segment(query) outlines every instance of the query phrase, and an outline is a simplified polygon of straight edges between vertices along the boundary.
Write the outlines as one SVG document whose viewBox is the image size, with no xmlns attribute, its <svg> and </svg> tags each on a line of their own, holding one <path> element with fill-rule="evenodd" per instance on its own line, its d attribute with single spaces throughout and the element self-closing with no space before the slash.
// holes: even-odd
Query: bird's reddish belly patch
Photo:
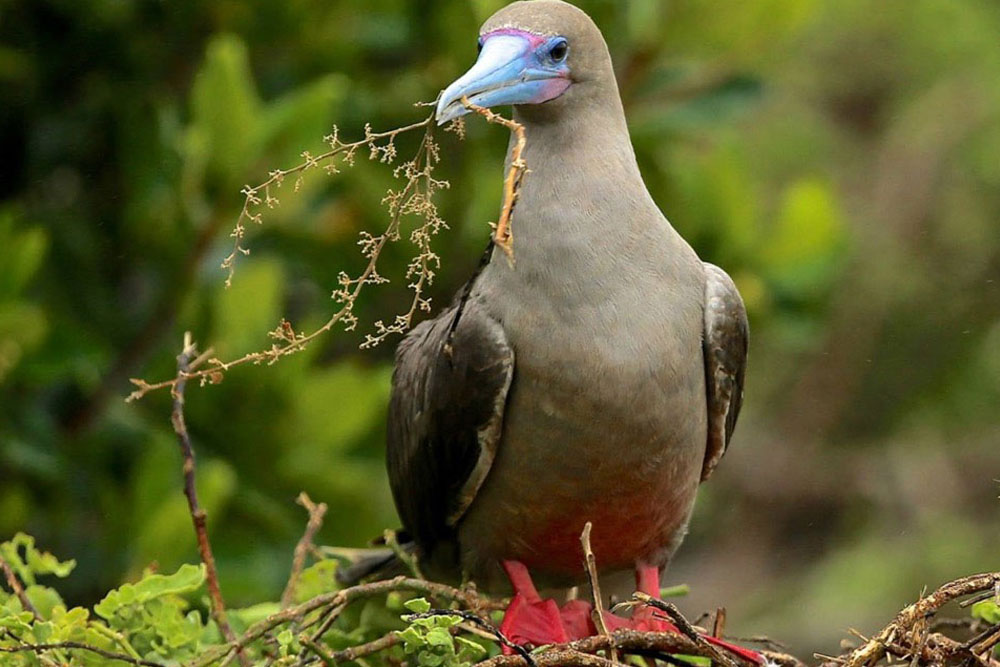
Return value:
<svg viewBox="0 0 1000 667">
<path fill-rule="evenodd" d="M 585 522 L 590 521 L 593 526 L 591 542 L 600 569 L 624 569 L 633 567 L 637 561 L 651 558 L 664 544 L 669 543 L 678 527 L 675 520 L 677 512 L 666 511 L 658 498 L 642 497 L 633 499 L 608 499 L 606 503 L 599 506 L 587 507 L 574 516 L 551 519 L 521 543 L 532 544 L 532 550 L 511 555 L 532 569 L 574 578 L 579 577 L 583 567 L 583 554 L 580 538 Z"/>
</svg>

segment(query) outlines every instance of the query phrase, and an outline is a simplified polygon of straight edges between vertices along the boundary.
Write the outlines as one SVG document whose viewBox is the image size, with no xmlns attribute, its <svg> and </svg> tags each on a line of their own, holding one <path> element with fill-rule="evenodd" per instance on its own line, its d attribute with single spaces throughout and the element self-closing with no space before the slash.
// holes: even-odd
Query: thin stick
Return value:
<svg viewBox="0 0 1000 667">
<path fill-rule="evenodd" d="M 337 664 L 337 660 L 327 650 L 322 644 L 309 638 L 308 636 L 303 635 L 299 637 L 299 641 L 317 655 L 322 662 L 328 667 L 332 667 Z"/>
<path fill-rule="evenodd" d="M 313 538 L 322 525 L 323 519 L 328 508 L 325 503 L 315 504 L 305 492 L 300 492 L 296 502 L 306 509 L 309 516 L 306 528 L 294 551 L 292 569 L 284 591 L 281 598 L 281 609 L 289 606 L 293 600 L 298 580 L 305 563 L 306 558 L 313 544 Z"/>
<path fill-rule="evenodd" d="M 397 632 L 393 631 L 377 639 L 370 642 L 331 653 L 330 656 L 336 663 L 347 662 L 353 662 L 362 657 L 376 653 L 401 643 Z"/>
<path fill-rule="evenodd" d="M 551 649 L 535 653 L 531 656 L 535 663 L 540 667 L 562 664 L 559 660 L 566 650 L 584 654 L 591 654 L 604 650 L 616 649 L 631 654 L 648 654 L 652 652 L 658 655 L 679 654 L 711 657 L 704 649 L 685 636 L 675 633 L 642 632 L 628 629 L 620 629 L 607 636 L 599 635 L 555 646 Z M 523 667 L 527 664 L 520 655 L 506 655 L 495 657 L 478 664 L 477 667 Z M 613 664 L 608 660 L 604 660 L 603 665 Z"/>
<path fill-rule="evenodd" d="M 567 648 L 557 647 L 532 662 L 539 667 L 608 667 L 619 664 L 598 655 L 589 654 Z"/>
<path fill-rule="evenodd" d="M 603 604 L 596 564 L 596 558 L 593 552 L 590 538 L 592 529 L 592 524 L 589 520 L 585 525 L 580 538 L 585 560 L 585 565 L 591 585 L 593 602 L 592 617 L 601 635 L 610 638 L 610 634 L 604 616 Z M 618 663 L 617 651 L 611 650 L 611 660 L 614 665 Z"/>
<path fill-rule="evenodd" d="M 999 606 L 1000 604 L 1000 581 L 994 586 L 993 590 L 987 591 L 971 597 L 959 603 L 960 608 L 965 608 L 977 603 L 993 598 Z"/>
<path fill-rule="evenodd" d="M 166 667 L 161 663 L 155 662 L 129 656 L 82 643 L 73 641 L 65 641 L 56 643 L 32 644 L 24 641 L 12 633 L 8 631 L 7 636 L 19 642 L 21 646 L 9 647 L 0 647 L 0 653 L 12 653 L 32 652 L 38 654 L 55 650 L 81 650 L 91 652 L 106 658 L 144 667 Z"/>
<path fill-rule="evenodd" d="M 20 602 L 24 610 L 31 612 L 36 620 L 42 620 L 37 610 L 28 598 L 24 589 L 11 567 L 4 558 L 0 555 L 0 569 L 2 569 L 7 583 Z"/>
<path fill-rule="evenodd" d="M 712 635 L 717 638 L 722 639 L 727 618 L 726 607 L 719 607 L 716 612 L 713 623 Z"/>
<path fill-rule="evenodd" d="M 231 236 L 234 240 L 232 251 L 222 262 L 222 268 L 229 271 L 225 282 L 227 288 L 231 285 L 236 259 L 241 255 L 250 254 L 242 245 L 245 234 L 244 221 L 260 222 L 259 216 L 252 214 L 250 208 L 263 203 L 269 207 L 276 205 L 276 201 L 270 194 L 270 188 L 274 186 L 279 187 L 286 176 L 300 173 L 318 166 L 322 163 L 340 154 L 351 156 L 359 149 L 365 146 L 373 146 L 376 141 L 388 139 L 392 142 L 398 135 L 417 129 L 430 127 L 434 121 L 434 113 L 422 121 L 389 131 L 373 133 L 367 125 L 365 139 L 343 144 L 337 137 L 335 128 L 334 134 L 327 137 L 332 149 L 313 157 L 308 151 L 302 154 L 303 162 L 296 166 L 288 169 L 277 169 L 271 172 L 268 179 L 256 186 L 245 186 L 242 193 L 245 197 L 244 203 Z M 265 199 L 259 198 L 262 191 Z"/>
<path fill-rule="evenodd" d="M 989 651 L 998 643 L 1000 643 L 1000 624 L 996 624 L 962 645 L 965 648 L 969 648 L 975 655 L 980 655 Z"/>
<path fill-rule="evenodd" d="M 728 655 L 709 642 L 693 628 L 693 627 L 673 604 L 662 601 L 640 592 L 633 593 L 633 598 L 657 609 L 664 612 L 677 627 L 679 631 L 698 645 L 715 661 L 725 667 L 738 667 L 737 663 Z"/>
<path fill-rule="evenodd" d="M 408 551 L 399 543 L 396 531 L 390 529 L 384 531 L 383 538 L 386 545 L 392 550 L 395 555 L 406 567 L 412 576 L 418 579 L 425 579 L 419 564 L 416 554 Z"/>
<path fill-rule="evenodd" d="M 505 126 L 513 132 L 516 140 L 511 152 L 511 160 L 504 183 L 501 213 L 494 231 L 494 241 L 505 253 L 512 264 L 514 260 L 512 222 L 513 211 L 518 199 L 523 178 L 528 170 L 522 154 L 526 144 L 526 138 L 524 126 L 516 121 L 504 117 L 469 101 L 464 95 L 460 102 L 468 109 L 482 116 L 489 122 Z"/>
<path fill-rule="evenodd" d="M 806 664 L 794 656 L 783 652 L 767 650 L 761 650 L 760 652 L 767 660 L 770 663 L 776 664 L 782 667 L 807 667 Z"/>
<path fill-rule="evenodd" d="M 235 635 L 225 615 L 225 607 L 218 579 L 218 575 L 206 525 L 207 514 L 199 505 L 195 481 L 195 456 L 184 414 L 184 392 L 186 384 L 186 374 L 190 371 L 192 362 L 200 357 L 190 332 L 185 332 L 183 350 L 177 357 L 177 381 L 172 390 L 173 404 L 171 422 L 183 455 L 184 494 L 187 500 L 195 531 L 200 555 L 206 569 L 206 577 L 211 607 L 211 614 L 224 638 L 229 642 L 235 641 Z"/>
<path fill-rule="evenodd" d="M 319 609 L 330 608 L 345 608 L 351 602 L 397 591 L 408 591 L 460 602 L 468 608 L 478 611 L 487 608 L 484 601 L 467 592 L 444 584 L 404 577 L 396 577 L 392 579 L 366 583 L 337 591 L 322 594 L 298 605 L 284 609 L 252 625 L 237 639 L 224 645 L 212 647 L 190 664 L 202 667 L 224 660 L 236 650 L 241 649 L 281 625 L 302 619 L 308 614 Z"/>
<path fill-rule="evenodd" d="M 303 631 L 307 630 L 318 623 L 319 627 L 307 638 L 312 642 L 318 645 L 321 645 L 322 638 L 335 622 L 346 605 L 343 604 L 338 606 L 333 607 L 324 613 L 320 613 L 317 618 L 302 627 Z M 295 667 L 302 667 L 308 663 L 308 656 L 303 653 Z"/>
</svg>

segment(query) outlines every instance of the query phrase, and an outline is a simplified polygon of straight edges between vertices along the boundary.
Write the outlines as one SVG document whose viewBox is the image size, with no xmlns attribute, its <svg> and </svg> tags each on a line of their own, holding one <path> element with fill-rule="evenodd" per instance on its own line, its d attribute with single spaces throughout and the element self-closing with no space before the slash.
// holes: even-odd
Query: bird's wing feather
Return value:
<svg viewBox="0 0 1000 667">
<path fill-rule="evenodd" d="M 456 319 L 457 304 L 433 320 L 421 323 L 398 345 L 387 428 L 387 465 L 393 496 L 405 527 L 424 551 L 431 551 L 440 540 L 447 540 L 480 488 L 492 464 L 500 437 L 504 410 L 514 368 L 514 354 L 500 325 L 482 310 L 474 300 L 467 301 Z"/>
<path fill-rule="evenodd" d="M 703 344 L 705 363 L 708 417 L 708 442 L 702 473 L 702 481 L 708 478 L 728 447 L 741 408 L 748 348 L 748 324 L 744 304 L 731 278 L 719 267 L 705 262 L 706 277 Z"/>
</svg>

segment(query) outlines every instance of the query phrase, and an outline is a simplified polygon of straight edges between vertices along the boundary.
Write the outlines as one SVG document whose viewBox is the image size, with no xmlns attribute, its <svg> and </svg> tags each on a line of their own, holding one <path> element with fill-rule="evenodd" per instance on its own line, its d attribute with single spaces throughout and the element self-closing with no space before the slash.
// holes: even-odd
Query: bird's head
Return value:
<svg viewBox="0 0 1000 667">
<path fill-rule="evenodd" d="M 481 107 L 536 105 L 546 104 L 547 110 L 555 113 L 561 105 L 555 102 L 587 88 L 586 83 L 596 83 L 595 90 L 607 88 L 608 83 L 617 93 L 606 44 L 599 30 L 586 13 L 563 0 L 524 0 L 507 5 L 487 20 L 481 28 L 478 42 L 479 56 L 472 68 L 443 91 L 438 101 L 436 117 L 440 125 L 468 113 L 461 100 L 465 97 Z"/>
</svg>

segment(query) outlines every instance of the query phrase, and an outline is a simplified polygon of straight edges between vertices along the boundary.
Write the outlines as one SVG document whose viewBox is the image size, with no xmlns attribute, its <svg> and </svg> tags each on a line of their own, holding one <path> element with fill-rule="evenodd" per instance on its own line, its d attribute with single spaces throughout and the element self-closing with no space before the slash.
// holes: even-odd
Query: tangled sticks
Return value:
<svg viewBox="0 0 1000 667">
<path fill-rule="evenodd" d="M 963 607 L 972 601 L 994 597 L 1000 598 L 1000 571 L 964 577 L 945 584 L 929 595 L 906 607 L 879 633 L 848 654 L 838 657 L 816 656 L 827 659 L 823 667 L 871 667 L 887 657 L 910 661 L 914 665 L 977 665 L 981 667 L 994 667 L 1000 663 L 989 656 L 1000 641 L 1000 623 L 992 626 L 961 643 L 934 630 L 933 618 L 944 605 L 967 596 L 976 596 L 963 603 Z"/>
</svg>

